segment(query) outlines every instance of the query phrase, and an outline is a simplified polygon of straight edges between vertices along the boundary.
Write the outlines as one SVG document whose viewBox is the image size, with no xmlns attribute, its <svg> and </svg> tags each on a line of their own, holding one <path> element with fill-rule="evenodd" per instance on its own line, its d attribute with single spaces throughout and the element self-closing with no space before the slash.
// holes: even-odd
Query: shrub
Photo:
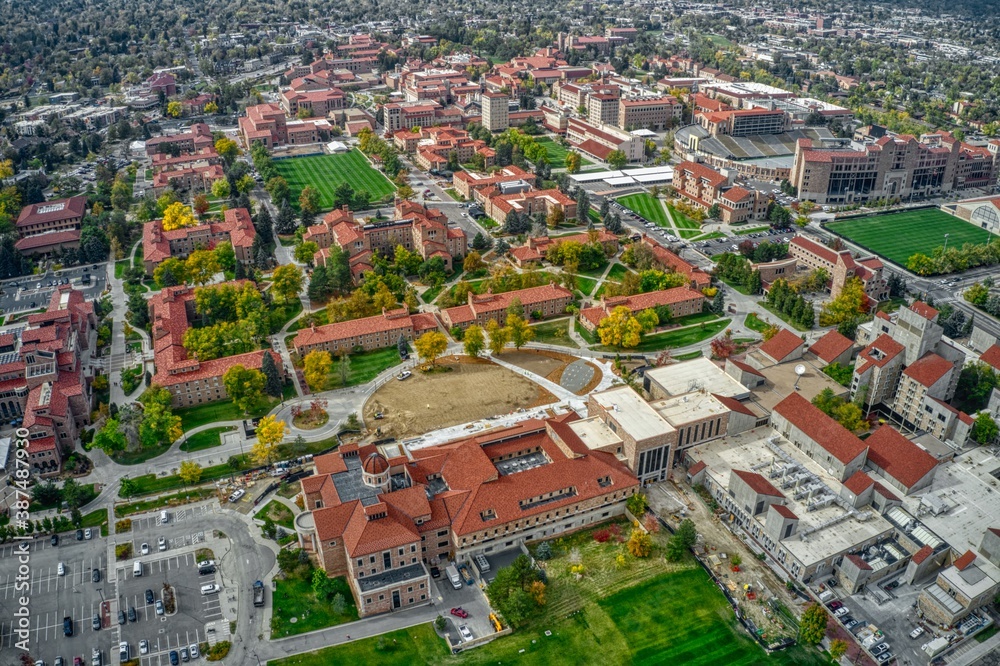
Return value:
<svg viewBox="0 0 1000 666">
<path fill-rule="evenodd" d="M 115 546 L 115 555 L 117 560 L 122 560 L 129 559 L 132 554 L 132 542 L 127 543 L 119 544 Z"/>
<path fill-rule="evenodd" d="M 549 542 L 542 542 L 538 547 L 535 554 L 536 558 L 540 560 L 547 560 L 551 559 L 553 555 L 551 546 Z"/>
<path fill-rule="evenodd" d="M 127 518 L 122 520 L 116 521 L 115 528 L 116 533 L 119 532 L 127 532 L 131 531 L 132 525 L 132 520 Z"/>
<path fill-rule="evenodd" d="M 231 646 L 230 641 L 220 641 L 208 649 L 206 657 L 207 661 L 219 661 L 227 656 Z"/>
<path fill-rule="evenodd" d="M 604 543 L 608 541 L 611 536 L 610 532 L 606 529 L 602 529 L 595 532 L 593 536 L 594 540 L 599 543 Z"/>
</svg>

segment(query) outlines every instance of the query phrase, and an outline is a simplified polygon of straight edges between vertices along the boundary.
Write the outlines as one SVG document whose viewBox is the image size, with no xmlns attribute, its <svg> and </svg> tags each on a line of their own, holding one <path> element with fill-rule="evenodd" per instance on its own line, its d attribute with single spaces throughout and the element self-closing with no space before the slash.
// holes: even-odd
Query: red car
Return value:
<svg viewBox="0 0 1000 666">
<path fill-rule="evenodd" d="M 455 616 L 464 619 L 468 617 L 468 613 L 460 607 L 450 609 L 450 613 Z"/>
<path fill-rule="evenodd" d="M 828 606 L 831 610 L 836 610 L 842 607 L 843 607 L 843 603 L 840 601 L 836 600 L 834 601 L 829 603 Z"/>
</svg>

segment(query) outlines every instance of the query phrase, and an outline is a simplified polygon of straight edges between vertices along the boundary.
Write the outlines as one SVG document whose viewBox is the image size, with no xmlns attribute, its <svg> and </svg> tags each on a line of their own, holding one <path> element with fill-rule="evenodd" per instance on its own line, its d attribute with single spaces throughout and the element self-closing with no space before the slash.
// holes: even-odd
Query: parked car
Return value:
<svg viewBox="0 0 1000 666">
<path fill-rule="evenodd" d="M 158 550 L 162 552 L 166 550 L 167 548 L 167 543 L 165 537 L 161 536 L 158 539 Z"/>
<path fill-rule="evenodd" d="M 183 662 L 189 662 L 189 653 L 187 647 L 180 647 L 180 657 Z"/>
<path fill-rule="evenodd" d="M 873 646 L 870 650 L 873 655 L 877 655 L 889 650 L 889 645 L 883 642 Z"/>
<path fill-rule="evenodd" d="M 471 641 L 475 638 L 472 633 L 466 625 L 460 625 L 459 630 L 460 634 L 463 640 L 467 642 Z"/>
<path fill-rule="evenodd" d="M 203 560 L 197 562 L 197 567 L 200 569 L 204 568 L 215 567 L 217 561 L 213 560 Z"/>
<path fill-rule="evenodd" d="M 92 626 L 93 630 L 97 631 L 101 629 L 102 625 L 100 615 L 95 614 L 92 619 Z"/>
<path fill-rule="evenodd" d="M 874 658 L 880 663 L 886 663 L 893 659 L 896 656 L 890 651 L 886 651 L 879 654 Z"/>
<path fill-rule="evenodd" d="M 467 611 L 460 607 L 457 607 L 450 610 L 451 615 L 458 617 L 463 619 L 468 618 L 469 615 Z"/>
<path fill-rule="evenodd" d="M 142 639 L 139 643 L 139 650 L 141 655 L 146 655 L 149 651 L 149 643 L 147 639 Z"/>
<path fill-rule="evenodd" d="M 99 569 L 95 568 L 92 571 L 92 582 L 97 583 L 101 582 L 101 573 Z"/>
<path fill-rule="evenodd" d="M 76 532 L 76 540 L 79 541 L 83 540 L 84 536 L 83 535 L 83 530 L 81 529 L 77 529 Z"/>
<path fill-rule="evenodd" d="M 435 579 L 440 577 L 440 569 L 437 567 L 432 567 L 431 566 L 430 571 L 432 578 L 436 578 Z"/>
<path fill-rule="evenodd" d="M 834 611 L 834 615 L 839 618 L 848 615 L 850 611 L 848 608 L 842 606 L 842 607 Z"/>
<path fill-rule="evenodd" d="M 847 615 L 846 617 L 842 619 L 844 627 L 849 630 L 853 628 L 859 624 L 858 620 L 854 619 Z"/>
<path fill-rule="evenodd" d="M 925 631 L 923 627 L 919 626 L 909 633 L 910 638 L 915 639 L 921 636 Z"/>
<path fill-rule="evenodd" d="M 146 604 L 150 604 L 150 605 L 154 603 L 154 592 L 150 589 L 145 589 L 145 600 Z"/>
<path fill-rule="evenodd" d="M 137 613 L 135 607 L 129 607 L 128 612 L 128 621 L 133 623 L 137 621 Z"/>
<path fill-rule="evenodd" d="M 50 542 L 52 546 L 58 546 L 59 542 L 59 537 L 56 533 L 51 536 Z"/>
<path fill-rule="evenodd" d="M 197 644 L 192 643 L 189 647 L 189 650 L 191 659 L 196 659 L 200 656 L 200 652 Z"/>
<path fill-rule="evenodd" d="M 178 666 L 179 662 L 178 652 L 172 649 L 169 653 L 169 659 L 171 666 Z"/>
<path fill-rule="evenodd" d="M 150 549 L 148 543 L 143 543 L 141 544 L 140 549 L 140 554 L 144 556 L 149 555 Z"/>
<path fill-rule="evenodd" d="M 84 532 L 85 538 L 87 540 L 91 540 L 93 537 L 93 532 L 92 528 L 86 528 Z"/>
<path fill-rule="evenodd" d="M 844 606 L 842 602 L 838 600 L 834 600 L 828 604 L 829 609 L 834 611 Z"/>
<path fill-rule="evenodd" d="M 118 613 L 118 624 L 123 626 L 126 622 L 126 615 L 124 610 L 119 610 Z"/>
<path fill-rule="evenodd" d="M 236 489 L 229 497 L 229 503 L 235 503 L 246 494 L 244 489 Z"/>
<path fill-rule="evenodd" d="M 406 370 L 403 371 L 397 375 L 397 379 L 401 381 L 405 380 L 411 377 L 412 375 L 413 374 L 409 371 L 404 371 Z"/>
<path fill-rule="evenodd" d="M 162 601 L 158 599 L 155 602 L 155 613 L 160 616 L 164 615 L 164 606 Z"/>
</svg>

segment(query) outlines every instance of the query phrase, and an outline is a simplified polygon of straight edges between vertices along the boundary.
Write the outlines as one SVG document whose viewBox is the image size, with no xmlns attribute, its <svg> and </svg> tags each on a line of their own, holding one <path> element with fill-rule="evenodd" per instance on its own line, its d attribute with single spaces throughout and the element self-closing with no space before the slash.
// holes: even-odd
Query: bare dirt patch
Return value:
<svg viewBox="0 0 1000 666">
<path fill-rule="evenodd" d="M 387 382 L 374 393 L 365 405 L 364 418 L 369 427 L 381 427 L 382 437 L 391 436 L 399 438 L 412 437 L 429 431 L 511 412 L 519 408 L 529 408 L 557 402 L 556 397 L 538 385 L 513 372 L 486 360 L 466 357 L 449 357 L 438 360 L 437 364 L 449 368 L 450 372 L 435 372 L 427 374 L 416 370 L 408 380 Z M 380 420 L 374 420 L 375 412 L 382 412 L 385 417 Z"/>
<path fill-rule="evenodd" d="M 568 354 L 547 350 L 526 349 L 512 352 L 506 352 L 501 356 L 504 360 L 541 376 L 557 384 L 561 384 L 562 376 L 567 367 L 580 358 Z M 574 392 L 579 395 L 586 395 L 599 384 L 603 375 L 602 370 L 595 364 L 588 361 L 587 364 L 593 368 L 594 372 L 593 378 L 582 388 Z"/>
</svg>

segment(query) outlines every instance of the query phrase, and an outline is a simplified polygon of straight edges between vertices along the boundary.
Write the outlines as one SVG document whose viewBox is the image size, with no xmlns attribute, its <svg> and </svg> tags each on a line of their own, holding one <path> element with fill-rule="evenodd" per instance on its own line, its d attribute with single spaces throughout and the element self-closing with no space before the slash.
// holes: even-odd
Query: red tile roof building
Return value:
<svg viewBox="0 0 1000 666">
<path fill-rule="evenodd" d="M 579 312 L 579 321 L 587 330 L 594 331 L 605 317 L 618 307 L 627 307 L 633 314 L 644 310 L 665 307 L 669 308 L 671 317 L 682 317 L 701 313 L 707 300 L 702 293 L 686 287 L 677 287 L 671 289 L 661 290 L 628 296 L 602 297 L 598 303 Z M 660 321 L 660 325 L 666 325 L 668 321 Z"/>
<path fill-rule="evenodd" d="M 831 295 L 834 299 L 839 295 L 848 279 L 857 277 L 861 279 L 866 295 L 873 301 L 881 301 L 888 297 L 888 282 L 883 276 L 883 264 L 878 258 L 871 258 L 855 260 L 849 250 L 834 251 L 828 247 L 803 236 L 799 235 L 792 239 L 789 245 L 789 253 L 801 265 L 811 270 L 824 269 L 831 277 Z"/>
<path fill-rule="evenodd" d="M 276 104 L 262 104 L 246 108 L 246 115 L 239 119 L 239 133 L 245 147 L 249 148 L 254 142 L 259 142 L 269 150 L 277 146 L 311 144 L 326 140 L 329 130 L 329 123 L 323 119 L 314 120 L 290 121 L 286 120 L 285 110 Z"/>
<path fill-rule="evenodd" d="M 578 214 L 576 201 L 557 189 L 531 190 L 507 194 L 503 194 L 496 190 L 482 191 L 483 199 L 483 207 L 485 214 L 501 225 L 505 223 L 509 214 L 515 212 L 523 216 L 531 217 L 538 213 L 543 214 L 547 217 L 555 211 L 561 211 L 565 220 L 577 219 Z"/>
<path fill-rule="evenodd" d="M 776 334 L 760 346 L 759 351 L 772 361 L 777 364 L 801 358 L 805 342 L 801 337 L 784 328 L 780 328 Z"/>
<path fill-rule="evenodd" d="M 332 112 L 344 109 L 346 96 L 342 90 L 335 88 L 322 89 L 299 90 L 291 89 L 285 90 L 280 93 L 280 105 L 288 116 L 297 116 L 300 110 L 308 110 L 311 117 L 325 118 Z"/>
<path fill-rule="evenodd" d="M 638 490 L 638 480 L 613 454 L 591 450 L 568 426 L 580 417 L 570 414 L 545 420 L 532 419 L 475 437 L 418 449 L 380 452 L 374 445 L 347 445 L 316 460 L 316 474 L 301 481 L 308 513 L 296 521 L 301 546 L 314 553 L 329 576 L 346 576 L 362 617 L 429 603 L 433 594 L 428 567 L 502 549 L 498 536 L 512 543 L 530 542 L 569 532 L 622 513 L 626 499 Z M 525 469 L 511 462 L 532 453 L 545 462 Z"/>
<path fill-rule="evenodd" d="M 21 426 L 29 431 L 28 457 L 26 461 L 32 472 L 42 477 L 60 473 L 63 458 L 74 449 L 82 427 L 90 424 L 91 396 L 89 384 L 92 370 L 80 363 L 83 352 L 92 352 L 97 322 L 93 304 L 85 301 L 83 293 L 63 284 L 55 289 L 45 312 L 29 315 L 26 328 L 16 336 L 4 335 L 2 341 L 3 352 L 0 361 L 0 417 L 8 421 L 23 417 Z"/>
<path fill-rule="evenodd" d="M 196 316 L 194 299 L 196 289 L 186 286 L 166 287 L 149 299 L 155 371 L 151 382 L 167 389 L 171 393 L 173 407 L 187 407 L 229 398 L 222 377 L 228 369 L 236 365 L 242 365 L 247 368 L 260 369 L 264 354 L 270 354 L 281 377 L 285 374 L 284 365 L 280 356 L 271 350 L 260 350 L 206 361 L 190 358 L 183 344 L 183 336 Z M 236 281 L 228 284 L 240 285 L 246 281 Z"/>
<path fill-rule="evenodd" d="M 437 328 L 437 323 L 433 315 L 426 313 L 416 313 L 411 315 L 405 307 L 391 311 L 385 311 L 380 315 L 307 328 L 299 330 L 293 342 L 295 351 L 302 357 L 314 350 L 329 351 L 332 355 L 347 354 L 360 347 L 366 351 L 394 346 L 400 338 L 411 341 L 425 332 Z"/>
<path fill-rule="evenodd" d="M 651 237 L 644 234 L 642 240 L 653 252 L 653 258 L 660 267 L 667 271 L 680 273 L 690 278 L 690 286 L 695 289 L 701 289 L 711 285 L 711 276 L 702 270 L 661 245 Z"/>
<path fill-rule="evenodd" d="M 511 165 L 500 169 L 490 174 L 483 174 L 466 171 L 458 171 L 453 174 L 453 186 L 459 194 L 467 199 L 473 199 L 476 192 L 492 189 L 503 183 L 515 183 L 523 180 L 528 186 L 533 186 L 537 180 L 535 175 L 516 166 Z"/>
<path fill-rule="evenodd" d="M 345 208 L 332 211 L 326 215 L 321 223 L 309 227 L 303 237 L 304 241 L 316 242 L 320 249 L 315 258 L 317 265 L 325 265 L 329 253 L 323 251 L 335 245 L 347 252 L 353 276 L 357 279 L 365 272 L 371 270 L 371 255 L 376 252 L 390 257 L 397 246 L 401 246 L 420 255 L 425 260 L 435 256 L 441 257 L 447 270 L 452 270 L 454 260 L 464 256 L 467 248 L 467 237 L 462 229 L 448 225 L 447 217 L 438 209 L 424 207 L 412 201 L 398 200 L 395 206 L 395 219 L 367 224 L 354 218 L 353 214 Z"/>
<path fill-rule="evenodd" d="M 868 447 L 867 464 L 881 474 L 894 486 L 907 495 L 928 486 L 932 481 L 934 471 L 938 464 L 938 460 L 928 452 L 909 440 L 889 425 L 882 425 L 864 442 Z"/>
<path fill-rule="evenodd" d="M 772 412 L 772 424 L 777 431 L 825 468 L 831 470 L 834 476 L 843 482 L 861 469 L 865 461 L 867 447 L 860 439 L 799 394 L 793 392 L 776 405 Z"/>
<path fill-rule="evenodd" d="M 753 220 L 763 220 L 767 213 L 767 199 L 754 190 L 730 186 L 728 178 L 707 165 L 688 161 L 683 161 L 674 168 L 673 185 L 681 196 L 694 206 L 706 210 L 717 204 L 719 207 L 721 220 L 727 224 L 738 224 Z"/>
<path fill-rule="evenodd" d="M 835 330 L 830 330 L 809 347 L 808 351 L 828 365 L 836 363 L 846 367 L 850 362 L 855 343 Z"/>
<path fill-rule="evenodd" d="M 206 148 L 214 146 L 215 141 L 208 125 L 204 123 L 194 123 L 185 133 L 156 137 L 146 140 L 145 147 L 147 155 L 152 156 L 158 153 L 165 152 L 165 147 L 169 145 L 175 146 L 183 153 L 194 153 Z"/>
<path fill-rule="evenodd" d="M 143 230 L 143 262 L 147 276 L 152 274 L 156 267 L 166 259 L 172 257 L 184 259 L 197 249 L 211 249 L 221 242 L 230 242 L 236 255 L 236 259 L 245 265 L 249 265 L 253 260 L 251 252 L 256 233 L 251 217 L 245 208 L 225 210 L 223 222 L 214 222 L 166 231 L 162 231 L 162 220 L 155 220 L 145 224 Z"/>
<path fill-rule="evenodd" d="M 553 238 L 548 236 L 532 237 L 528 238 L 525 245 L 513 248 L 510 253 L 511 257 L 518 266 L 525 267 L 527 263 L 543 261 L 549 249 L 563 243 L 572 242 L 586 245 L 592 242 L 599 242 L 609 256 L 616 254 L 620 246 L 618 236 L 603 229 Z"/>
<path fill-rule="evenodd" d="M 543 318 L 563 314 L 573 298 L 572 292 L 556 284 L 551 284 L 495 294 L 490 291 L 483 294 L 469 293 L 467 304 L 446 309 L 439 314 L 446 328 L 457 326 L 464 329 L 473 324 L 485 326 L 488 321 L 495 320 L 502 325 L 504 323 L 509 305 L 516 299 L 522 304 L 525 318 L 536 312 L 540 312 Z"/>
<path fill-rule="evenodd" d="M 26 255 L 69 249 L 78 247 L 83 218 L 86 214 L 87 197 L 82 195 L 65 199 L 54 200 L 28 205 L 21 210 L 16 223 L 19 239 L 14 246 Z"/>
</svg>

